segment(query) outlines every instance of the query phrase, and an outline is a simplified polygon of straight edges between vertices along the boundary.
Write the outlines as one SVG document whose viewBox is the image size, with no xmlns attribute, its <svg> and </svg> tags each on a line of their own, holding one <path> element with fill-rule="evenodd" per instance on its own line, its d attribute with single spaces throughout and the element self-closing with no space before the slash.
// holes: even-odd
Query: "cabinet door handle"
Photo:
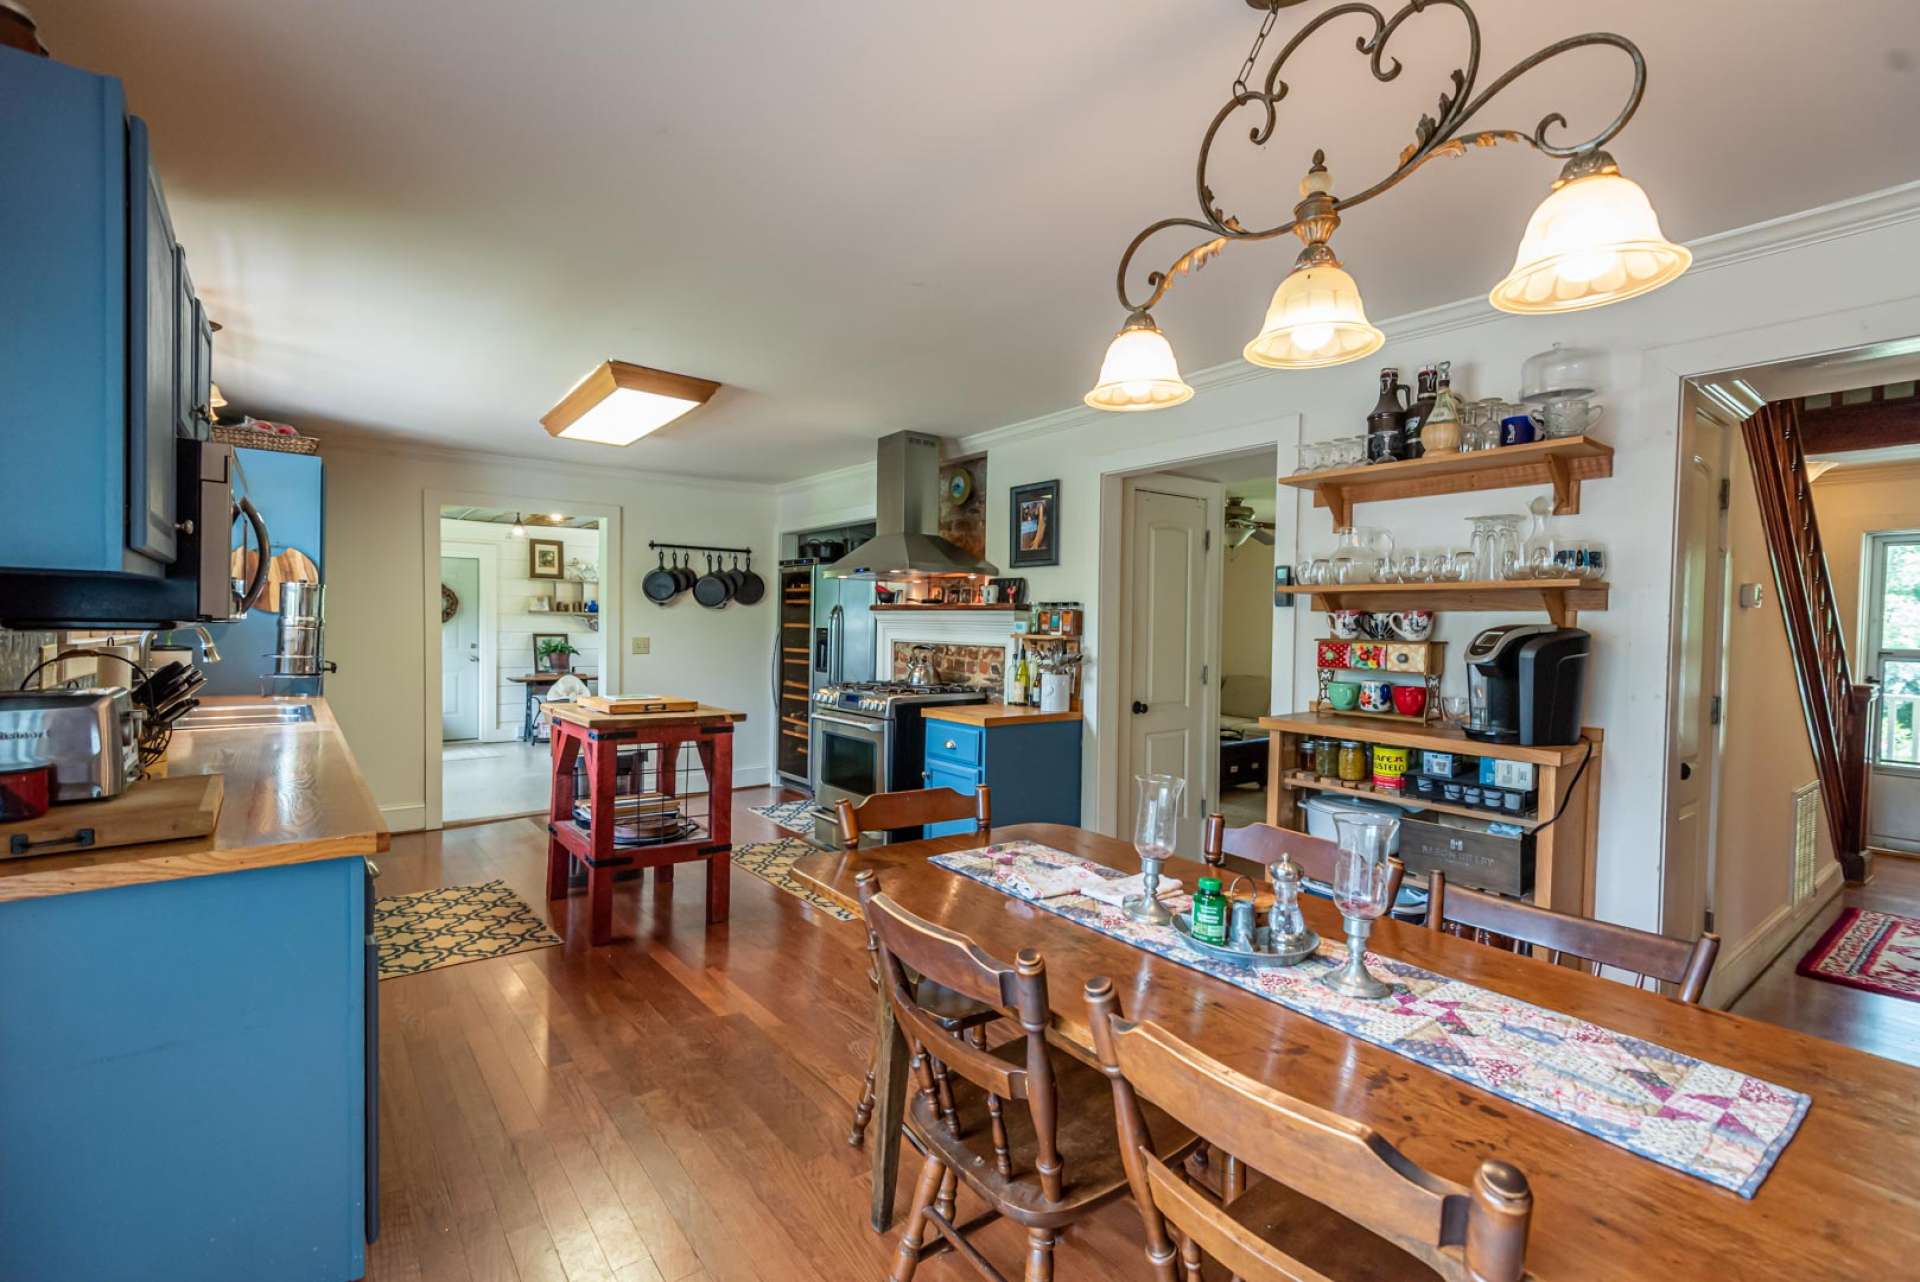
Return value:
<svg viewBox="0 0 1920 1282">
<path fill-rule="evenodd" d="M 944 742 L 945 749 L 952 751 L 957 751 L 957 743 L 954 739 L 949 739 Z"/>
</svg>

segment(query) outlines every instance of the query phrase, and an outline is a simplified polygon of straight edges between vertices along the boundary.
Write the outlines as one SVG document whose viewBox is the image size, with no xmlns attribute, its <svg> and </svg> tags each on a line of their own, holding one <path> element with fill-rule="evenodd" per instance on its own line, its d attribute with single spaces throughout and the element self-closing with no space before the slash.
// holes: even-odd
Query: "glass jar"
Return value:
<svg viewBox="0 0 1920 1282">
<path fill-rule="evenodd" d="M 1356 784 L 1363 782 L 1367 778 L 1368 766 L 1367 755 L 1361 742 L 1349 740 L 1340 742 L 1338 758 L 1338 777 L 1343 783 Z"/>
<path fill-rule="evenodd" d="M 1315 741 L 1314 750 L 1313 774 L 1323 779 L 1332 779 L 1337 777 L 1340 746 L 1339 742 L 1330 738 Z"/>
<path fill-rule="evenodd" d="M 1301 738 L 1297 744 L 1297 757 L 1298 769 L 1307 773 L 1312 773 L 1315 765 L 1315 757 L 1316 741 L 1310 738 Z"/>
</svg>

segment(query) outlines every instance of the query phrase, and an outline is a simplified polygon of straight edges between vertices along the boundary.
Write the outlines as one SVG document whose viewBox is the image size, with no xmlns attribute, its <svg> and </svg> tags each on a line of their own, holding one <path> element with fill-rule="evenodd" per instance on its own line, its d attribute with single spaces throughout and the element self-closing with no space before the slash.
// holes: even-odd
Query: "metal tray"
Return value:
<svg viewBox="0 0 1920 1282">
<path fill-rule="evenodd" d="M 1198 940 L 1192 934 L 1189 912 L 1177 912 L 1173 919 L 1173 928 L 1185 944 L 1203 955 L 1229 963 L 1257 968 L 1291 967 L 1314 955 L 1320 943 L 1318 934 L 1309 929 L 1305 947 L 1286 953 L 1267 951 L 1268 926 L 1257 926 L 1255 932 L 1255 950 L 1251 952 Z"/>
</svg>

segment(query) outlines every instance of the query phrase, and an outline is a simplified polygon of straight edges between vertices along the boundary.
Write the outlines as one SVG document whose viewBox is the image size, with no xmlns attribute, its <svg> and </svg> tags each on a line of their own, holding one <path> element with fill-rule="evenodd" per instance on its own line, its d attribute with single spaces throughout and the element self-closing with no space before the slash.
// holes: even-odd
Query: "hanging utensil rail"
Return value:
<svg viewBox="0 0 1920 1282">
<path fill-rule="evenodd" d="M 675 550 L 704 553 L 725 554 L 735 554 L 743 556 L 752 556 L 752 548 L 740 547 L 729 547 L 672 542 L 658 542 L 650 540 L 647 545 L 650 550 Z"/>
</svg>

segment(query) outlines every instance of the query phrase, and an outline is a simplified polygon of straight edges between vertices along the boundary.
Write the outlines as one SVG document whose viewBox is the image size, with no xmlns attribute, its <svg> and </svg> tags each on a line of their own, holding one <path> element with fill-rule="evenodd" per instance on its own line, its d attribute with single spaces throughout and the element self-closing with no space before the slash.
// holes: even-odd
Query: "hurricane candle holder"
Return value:
<svg viewBox="0 0 1920 1282">
<path fill-rule="evenodd" d="M 1177 821 L 1185 787 L 1184 779 L 1162 774 L 1136 776 L 1137 801 L 1133 844 L 1140 856 L 1142 871 L 1142 895 L 1125 898 L 1122 905 L 1123 913 L 1132 920 L 1158 925 L 1171 925 L 1173 915 L 1158 900 L 1158 886 L 1165 859 L 1174 852 Z"/>
<path fill-rule="evenodd" d="M 1400 821 L 1382 814 L 1353 813 L 1336 816 L 1336 832 L 1340 853 L 1335 863 L 1334 901 L 1342 916 L 1347 939 L 1348 954 L 1345 965 L 1323 977 L 1323 982 L 1343 996 L 1375 1001 L 1389 995 L 1393 988 L 1370 973 L 1365 966 L 1365 949 L 1373 921 L 1386 911 L 1389 876 L 1389 852 Z"/>
</svg>

